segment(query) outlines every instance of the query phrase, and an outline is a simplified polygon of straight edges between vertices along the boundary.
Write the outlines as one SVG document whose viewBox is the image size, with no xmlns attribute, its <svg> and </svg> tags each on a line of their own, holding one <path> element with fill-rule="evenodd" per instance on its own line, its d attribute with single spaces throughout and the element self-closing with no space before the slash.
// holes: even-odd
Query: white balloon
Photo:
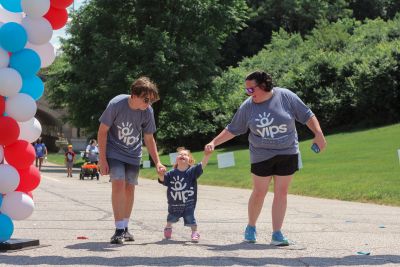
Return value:
<svg viewBox="0 0 400 267">
<path fill-rule="evenodd" d="M 13 166 L 6 164 L 0 164 L 0 193 L 3 194 L 7 194 L 13 192 L 18 186 L 20 182 L 20 177 L 18 172 Z"/>
<path fill-rule="evenodd" d="M 14 69 L 10 68 L 3 68 L 1 69 L 0 70 L 0 95 L 10 97 L 15 95 L 19 92 L 22 87 L 22 78 L 18 71 Z"/>
<path fill-rule="evenodd" d="M 37 119 L 33 117 L 33 118 L 25 122 L 18 122 L 19 127 L 20 131 L 19 140 L 25 140 L 29 142 L 29 143 L 33 143 L 35 141 L 40 137 L 42 130 L 41 124 L 40 123 Z"/>
<path fill-rule="evenodd" d="M 39 56 L 41 60 L 41 68 L 44 68 L 50 66 L 54 61 L 56 57 L 55 50 L 53 46 L 50 42 L 42 45 L 35 45 L 28 42 L 26 46 L 26 48 L 28 48 L 34 50 Z"/>
<path fill-rule="evenodd" d="M 49 21 L 42 17 L 38 18 L 34 18 L 26 17 L 22 19 L 22 25 L 26 31 L 28 36 L 28 41 L 33 44 L 39 45 L 44 44 L 50 41 L 51 37 L 52 37 L 53 31 L 52 27 Z"/>
<path fill-rule="evenodd" d="M 0 146 L 0 162 L 2 162 L 4 158 L 4 148 L 1 144 Z"/>
<path fill-rule="evenodd" d="M 14 191 L 3 196 L 3 200 L 2 204 L 0 208 L 0 212 L 8 215 L 11 219 L 16 220 L 23 220 L 28 218 L 33 213 L 34 207 L 34 203 L 31 197 L 26 194 L 22 192 Z"/>
<path fill-rule="evenodd" d="M 34 99 L 30 96 L 26 94 L 22 93 L 19 93 L 6 99 L 6 106 L 5 110 L 8 115 L 9 116 L 13 118 L 18 122 L 24 122 L 29 120 L 33 118 L 36 113 L 37 109 L 37 105 Z"/>
<path fill-rule="evenodd" d="M 3 68 L 8 67 L 9 63 L 9 57 L 10 59 L 8 52 L 4 50 L 1 47 L 0 49 L 0 68 Z M 1 28 L 1 24 L 0 26 Z"/>
<path fill-rule="evenodd" d="M 11 22 L 21 23 L 22 19 L 22 13 L 17 13 L 11 12 L 7 10 L 0 6 L 0 21 L 4 23 Z"/>
<path fill-rule="evenodd" d="M 32 18 L 39 18 L 46 14 L 48 11 L 50 7 L 50 0 L 21 0 L 21 5 L 23 10 L 27 15 L 28 16 Z"/>
</svg>

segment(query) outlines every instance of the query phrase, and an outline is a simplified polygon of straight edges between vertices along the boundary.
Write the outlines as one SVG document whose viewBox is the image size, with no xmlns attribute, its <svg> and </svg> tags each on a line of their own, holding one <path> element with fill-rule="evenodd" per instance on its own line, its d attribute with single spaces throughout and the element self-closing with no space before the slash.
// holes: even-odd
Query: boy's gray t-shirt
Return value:
<svg viewBox="0 0 400 267">
<path fill-rule="evenodd" d="M 153 110 L 150 105 L 146 110 L 134 110 L 129 107 L 128 100 L 131 95 L 118 95 L 111 100 L 99 120 L 102 123 L 110 127 L 108 133 L 106 151 L 106 157 L 116 159 L 129 164 L 140 165 L 140 161 L 142 156 L 142 133 L 153 134 L 156 130 Z"/>
<path fill-rule="evenodd" d="M 251 163 L 255 163 L 267 160 L 277 155 L 284 155 L 299 154 L 298 136 L 295 125 L 295 121 L 305 124 L 314 114 L 302 101 L 296 94 L 287 89 L 275 87 L 273 90 L 273 96 L 268 100 L 261 103 L 254 103 L 251 96 L 243 102 L 234 116 L 231 122 L 226 128 L 231 134 L 240 135 L 246 133 L 249 128 L 250 132 L 248 137 Z"/>
</svg>

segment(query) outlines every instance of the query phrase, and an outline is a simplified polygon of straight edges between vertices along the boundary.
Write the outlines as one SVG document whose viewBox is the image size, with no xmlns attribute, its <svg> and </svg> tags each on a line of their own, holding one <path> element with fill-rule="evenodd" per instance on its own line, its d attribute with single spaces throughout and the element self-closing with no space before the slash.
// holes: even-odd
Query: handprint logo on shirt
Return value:
<svg viewBox="0 0 400 267">
<path fill-rule="evenodd" d="M 263 114 L 259 114 L 259 119 L 255 119 L 255 121 L 259 123 L 255 125 L 259 128 L 255 130 L 260 134 L 261 138 L 270 138 L 274 139 L 277 134 L 287 133 L 287 126 L 286 124 L 276 125 L 272 125 L 274 121 L 274 118 L 270 118 L 271 114 L 271 113 L 266 114 L 266 112 L 263 112 Z"/>
<path fill-rule="evenodd" d="M 117 126 L 118 128 L 118 138 L 124 142 L 127 146 L 133 145 L 135 143 L 139 141 L 140 134 L 140 132 L 138 136 L 132 136 L 133 130 L 132 123 L 128 122 L 124 123 L 125 122 L 122 122 L 122 126 Z"/>
<path fill-rule="evenodd" d="M 172 198 L 176 201 L 178 199 L 182 201 L 184 204 L 189 199 L 187 198 L 194 195 L 193 187 L 190 187 L 189 190 L 183 190 L 186 188 L 187 184 L 187 183 L 184 182 L 184 178 L 182 177 L 181 179 L 178 175 L 177 177 L 173 177 L 173 179 L 170 183 L 174 186 L 171 186 L 171 190 L 172 190 L 170 193 Z"/>
</svg>

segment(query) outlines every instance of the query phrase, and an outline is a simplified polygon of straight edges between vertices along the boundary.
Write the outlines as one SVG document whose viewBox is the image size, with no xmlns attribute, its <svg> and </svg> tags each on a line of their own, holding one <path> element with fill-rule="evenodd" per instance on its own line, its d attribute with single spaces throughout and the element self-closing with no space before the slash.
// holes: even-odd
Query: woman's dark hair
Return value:
<svg viewBox="0 0 400 267">
<path fill-rule="evenodd" d="M 260 88 L 261 87 L 264 91 L 269 92 L 272 90 L 273 86 L 272 76 L 269 74 L 263 71 L 256 71 L 252 73 L 251 73 L 247 76 L 245 80 L 254 80 Z"/>
<path fill-rule="evenodd" d="M 91 145 L 93 145 L 96 140 L 95 139 L 91 139 L 89 143 Z"/>
</svg>

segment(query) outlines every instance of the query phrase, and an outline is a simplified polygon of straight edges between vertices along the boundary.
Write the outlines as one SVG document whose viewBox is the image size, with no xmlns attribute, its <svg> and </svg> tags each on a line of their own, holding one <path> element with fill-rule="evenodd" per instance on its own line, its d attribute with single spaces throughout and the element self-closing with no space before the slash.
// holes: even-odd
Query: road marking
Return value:
<svg viewBox="0 0 400 267">
<path fill-rule="evenodd" d="M 41 177 L 43 177 L 50 180 L 57 182 L 62 182 L 60 180 L 56 179 L 46 176 L 42 175 Z"/>
</svg>

